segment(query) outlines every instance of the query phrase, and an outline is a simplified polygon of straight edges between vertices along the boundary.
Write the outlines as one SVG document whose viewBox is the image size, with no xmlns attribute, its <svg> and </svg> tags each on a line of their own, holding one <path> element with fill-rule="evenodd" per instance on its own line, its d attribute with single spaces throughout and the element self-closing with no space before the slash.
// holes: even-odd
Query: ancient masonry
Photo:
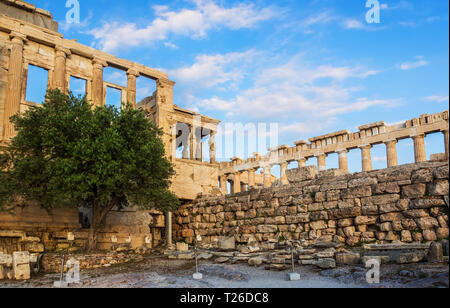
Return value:
<svg viewBox="0 0 450 308">
<path fill-rule="evenodd" d="M 173 88 L 175 84 L 165 73 L 94 49 L 63 37 L 50 13 L 21 0 L 0 0 L 0 150 L 15 134 L 10 117 L 40 103 L 27 101 L 28 68 L 32 65 L 48 71 L 47 90 L 56 88 L 67 93 L 71 88 L 72 77 L 85 81 L 87 98 L 97 106 L 106 105 L 106 92 L 111 88 L 121 91 L 121 97 L 146 113 L 162 130 L 167 157 L 173 162 L 177 174 L 173 180 L 172 189 L 185 205 L 175 214 L 130 209 L 126 211 L 112 211 L 107 217 L 100 234 L 99 249 L 120 251 L 127 250 L 145 251 L 161 243 L 164 235 L 169 245 L 172 239 L 213 248 L 225 240 L 244 245 L 255 243 L 262 248 L 273 249 L 277 244 L 291 240 L 304 246 L 319 245 L 324 242 L 353 246 L 365 243 L 425 242 L 448 238 L 448 190 L 449 112 L 426 115 L 390 127 L 383 122 L 361 126 L 357 132 L 342 131 L 294 143 L 294 147 L 282 146 L 272 149 L 264 156 L 257 154 L 246 160 L 234 158 L 229 162 L 216 162 L 216 136 L 220 121 L 173 105 Z M 35 204 L 15 209 L 14 215 L 0 213 L 0 278 L 27 279 L 30 274 L 30 264 L 36 264 L 45 253 L 42 263 L 54 270 L 58 258 L 47 253 L 57 251 L 75 251 L 84 246 L 87 236 L 86 225 L 91 214 L 85 209 L 56 210 L 48 213 Z M 414 140 L 415 165 L 398 166 L 396 143 L 408 137 Z M 446 153 L 433 155 L 430 162 L 426 162 L 425 136 L 436 133 L 442 134 Z M 385 143 L 388 169 L 372 171 L 371 147 Z M 81 260 L 83 268 L 130 261 L 128 257 L 104 255 Z M 138 78 L 147 78 L 155 82 L 156 90 L 153 95 L 136 102 Z M 104 81 L 103 72 L 107 67 L 126 72 L 127 85 L 120 85 Z M 362 173 L 348 174 L 347 152 L 357 150 L 361 152 Z M 326 170 L 326 156 L 335 153 L 339 154 L 339 170 Z M 271 174 L 271 167 L 280 165 L 280 177 Z M 317 159 L 317 167 L 306 167 L 307 159 Z M 298 163 L 298 169 L 287 170 L 291 162 Z M 204 148 L 209 149 L 208 162 L 203 156 Z M 185 140 L 176 144 L 182 134 Z"/>
</svg>

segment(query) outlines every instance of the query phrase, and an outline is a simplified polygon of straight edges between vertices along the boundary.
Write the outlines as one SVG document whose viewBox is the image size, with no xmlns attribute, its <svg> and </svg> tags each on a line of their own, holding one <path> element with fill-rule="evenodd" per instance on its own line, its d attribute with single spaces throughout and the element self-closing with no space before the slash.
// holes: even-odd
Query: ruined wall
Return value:
<svg viewBox="0 0 450 308">
<path fill-rule="evenodd" d="M 178 240 L 193 243 L 199 234 L 204 244 L 216 246 L 220 236 L 234 236 L 237 243 L 246 244 L 252 237 L 261 243 L 275 240 L 297 240 L 305 247 L 317 241 L 333 241 L 345 243 L 350 246 L 357 246 L 363 243 L 422 242 L 448 238 L 448 195 L 449 191 L 448 172 L 448 162 L 425 162 L 381 170 L 352 174 L 348 174 L 340 170 L 330 170 L 318 172 L 317 167 L 310 167 L 288 170 L 287 175 L 291 184 L 278 187 L 259 189 L 219 198 L 205 198 L 182 206 L 174 216 L 174 233 Z"/>
<path fill-rule="evenodd" d="M 11 254 L 16 251 L 28 251 L 32 253 L 39 253 L 57 251 L 64 251 L 69 248 L 74 251 L 84 247 L 88 237 L 88 229 L 83 229 L 80 218 L 78 209 L 56 209 L 49 213 L 37 205 L 16 208 L 14 214 L 0 213 L 0 252 Z M 103 250 L 115 249 L 121 246 L 127 246 L 132 249 L 143 247 L 150 248 L 160 242 L 164 226 L 164 215 L 156 211 L 140 211 L 132 209 L 121 211 L 113 211 L 109 213 L 98 235 L 98 249 Z"/>
</svg>

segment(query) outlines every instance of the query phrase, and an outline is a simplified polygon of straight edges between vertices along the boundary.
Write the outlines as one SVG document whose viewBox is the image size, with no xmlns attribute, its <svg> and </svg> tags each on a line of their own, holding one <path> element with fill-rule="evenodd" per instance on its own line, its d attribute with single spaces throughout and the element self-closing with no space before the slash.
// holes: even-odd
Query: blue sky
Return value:
<svg viewBox="0 0 450 308">
<path fill-rule="evenodd" d="M 445 0 L 381 0 L 381 22 L 377 24 L 366 23 L 366 0 L 334 0 L 230 1 L 196 0 L 155 1 L 143 0 L 124 1 L 100 0 L 95 1 L 79 0 L 81 11 L 80 24 L 67 24 L 65 1 L 36 0 L 30 2 L 53 13 L 65 38 L 76 38 L 79 42 L 146 65 L 166 71 L 177 84 L 175 90 L 175 103 L 181 107 L 192 109 L 227 122 L 256 123 L 279 122 L 279 144 L 293 145 L 294 141 L 345 129 L 356 131 L 359 125 L 380 121 L 395 123 L 416 117 L 424 113 L 435 113 L 448 109 L 449 93 L 449 2 Z M 443 139 L 441 135 L 427 137 L 428 154 L 443 152 Z M 399 144 L 400 162 L 412 162 L 412 142 L 404 141 Z M 382 168 L 386 163 L 384 148 L 373 149 L 374 166 Z M 153 91 L 155 85 L 141 81 L 138 96 L 142 98 Z M 104 74 L 113 81 L 123 83 L 124 76 L 109 71 Z M 338 159 L 334 156 L 328 164 L 335 166 Z M 351 164 L 351 169 L 357 170 L 360 166 Z M 351 153 L 359 160 L 360 153 Z"/>
</svg>

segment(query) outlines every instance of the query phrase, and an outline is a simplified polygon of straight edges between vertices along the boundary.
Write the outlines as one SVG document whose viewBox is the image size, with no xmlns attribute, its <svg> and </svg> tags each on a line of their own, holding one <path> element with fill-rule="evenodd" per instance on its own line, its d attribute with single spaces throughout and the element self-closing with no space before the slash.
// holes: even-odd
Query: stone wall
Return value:
<svg viewBox="0 0 450 308">
<path fill-rule="evenodd" d="M 58 209 L 48 212 L 36 205 L 22 207 L 16 208 L 14 214 L 0 213 L 0 252 L 11 254 L 16 251 L 26 251 L 37 254 L 46 252 L 65 251 L 69 249 L 73 251 L 80 250 L 84 247 L 88 237 L 88 229 L 83 228 L 80 219 L 80 213 L 78 209 Z M 139 211 L 134 209 L 119 211 L 113 211 L 109 213 L 98 235 L 98 250 L 114 250 L 121 246 L 127 246 L 131 249 L 136 249 L 140 247 L 152 247 L 160 243 L 165 225 L 163 213 L 155 211 Z"/>
<path fill-rule="evenodd" d="M 261 244 L 289 240 L 297 241 L 306 248 L 316 242 L 339 242 L 351 246 L 358 246 L 364 243 L 421 242 L 434 241 L 448 238 L 448 195 L 449 191 L 448 172 L 448 161 L 443 162 L 427 162 L 400 166 L 382 170 L 352 174 L 339 170 L 318 171 L 317 167 L 310 167 L 288 170 L 287 174 L 290 185 L 254 190 L 224 197 L 204 198 L 182 206 L 174 216 L 174 233 L 178 241 L 193 243 L 200 234 L 204 246 L 216 247 L 220 237 L 234 236 L 237 243 L 245 244 L 256 239 Z"/>
</svg>

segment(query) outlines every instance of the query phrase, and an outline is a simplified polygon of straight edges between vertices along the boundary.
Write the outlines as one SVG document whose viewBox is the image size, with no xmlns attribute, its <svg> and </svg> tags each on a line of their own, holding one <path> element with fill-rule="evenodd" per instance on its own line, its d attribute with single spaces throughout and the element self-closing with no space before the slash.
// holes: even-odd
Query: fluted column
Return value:
<svg viewBox="0 0 450 308">
<path fill-rule="evenodd" d="M 344 149 L 343 150 L 339 150 L 337 151 L 339 156 L 339 169 L 348 172 L 348 150 Z"/>
<path fill-rule="evenodd" d="M 220 181 L 220 191 L 225 195 L 229 194 L 228 193 L 227 182 L 227 175 L 225 174 L 223 175 L 221 175 L 219 179 Z"/>
<path fill-rule="evenodd" d="M 449 129 L 446 129 L 442 131 L 443 135 L 444 135 L 444 139 L 445 151 L 447 158 L 449 158 Z"/>
<path fill-rule="evenodd" d="M 306 167 L 307 159 L 305 158 L 301 158 L 297 160 L 298 164 L 298 168 L 301 168 Z"/>
<path fill-rule="evenodd" d="M 286 173 L 288 167 L 288 163 L 286 162 L 280 164 L 280 178 L 281 182 L 283 185 L 287 185 L 289 184 L 289 180 L 288 179 Z"/>
<path fill-rule="evenodd" d="M 132 108 L 136 108 L 136 83 L 137 77 L 141 76 L 140 75 L 139 72 L 135 69 L 132 68 L 127 71 L 127 103 L 129 103 L 134 107 Z"/>
<path fill-rule="evenodd" d="M 326 170 L 326 159 L 327 155 L 325 154 L 320 154 L 317 156 L 317 160 L 318 166 L 319 171 L 322 171 Z"/>
<path fill-rule="evenodd" d="M 366 172 L 368 171 L 372 171 L 372 167 L 371 152 L 372 145 L 365 145 L 360 147 L 362 156 L 362 171 Z"/>
<path fill-rule="evenodd" d="M 212 131 L 211 130 L 209 142 L 209 147 L 210 163 L 212 163 L 212 164 L 216 162 L 216 143 L 215 136 L 216 132 Z"/>
<path fill-rule="evenodd" d="M 395 140 L 389 140 L 385 142 L 387 154 L 387 164 L 388 168 L 398 166 L 398 162 L 397 149 L 396 144 L 397 146 L 397 140 L 393 139 Z"/>
<path fill-rule="evenodd" d="M 412 136 L 414 143 L 415 162 L 417 163 L 420 162 L 424 162 L 428 159 L 426 158 L 425 139 L 425 135 L 423 134 L 420 135 Z"/>
<path fill-rule="evenodd" d="M 19 113 L 20 112 L 20 108 L 22 89 L 23 55 L 23 47 L 26 40 L 26 36 L 15 32 L 10 33 L 11 44 L 11 48 L 8 72 L 8 82 L 4 107 L 4 130 L 3 136 L 5 140 L 12 138 L 15 134 L 14 126 L 10 121 L 10 117 Z"/>
<path fill-rule="evenodd" d="M 62 46 L 57 46 L 55 49 L 55 65 L 53 78 L 54 82 L 54 88 L 59 89 L 61 92 L 66 93 L 68 89 L 67 90 L 66 68 L 66 61 L 67 57 L 71 55 L 71 53 L 69 49 L 61 47 Z"/>
<path fill-rule="evenodd" d="M 107 66 L 106 62 L 100 59 L 94 57 L 93 62 L 93 69 L 92 90 L 92 98 L 94 106 L 102 106 L 103 104 L 103 100 L 104 96 L 103 91 L 103 69 Z"/>
<path fill-rule="evenodd" d="M 166 212 L 165 215 L 165 227 L 166 243 L 168 247 L 171 247 L 173 245 L 172 232 L 172 212 Z"/>
<path fill-rule="evenodd" d="M 255 174 L 256 170 L 254 169 L 250 169 L 248 172 L 248 182 L 249 188 L 254 188 L 256 185 Z"/>
<path fill-rule="evenodd" d="M 263 182 L 265 188 L 268 188 L 272 186 L 271 173 L 271 166 L 269 165 L 264 167 Z"/>
<path fill-rule="evenodd" d="M 240 176 L 240 172 L 236 172 L 234 175 L 233 186 L 234 187 L 233 192 L 234 194 L 242 192 L 241 191 L 241 185 Z"/>
</svg>

